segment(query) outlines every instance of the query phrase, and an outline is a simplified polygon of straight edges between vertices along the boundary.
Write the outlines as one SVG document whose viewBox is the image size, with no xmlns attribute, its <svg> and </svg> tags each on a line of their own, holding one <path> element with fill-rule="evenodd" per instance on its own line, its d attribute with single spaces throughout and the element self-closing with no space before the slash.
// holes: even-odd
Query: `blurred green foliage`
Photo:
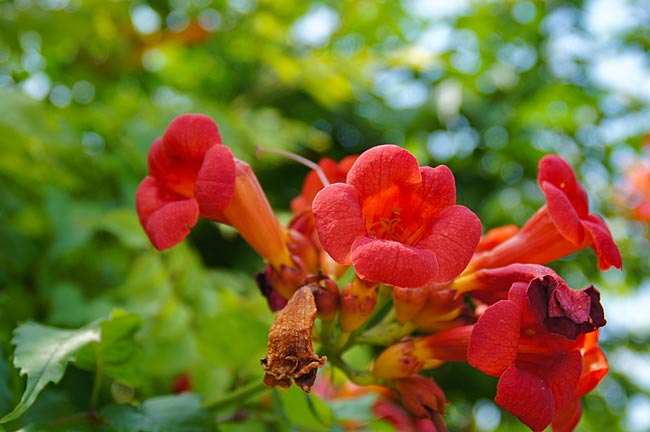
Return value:
<svg viewBox="0 0 650 432">
<path fill-rule="evenodd" d="M 287 212 L 289 200 L 297 194 L 307 169 L 271 155 L 255 159 L 255 146 L 292 150 L 315 160 L 325 155 L 338 158 L 384 142 L 398 143 L 416 154 L 422 164 L 449 164 L 456 176 L 459 202 L 476 211 L 486 228 L 524 221 L 543 200 L 534 182 L 537 162 L 544 153 L 555 152 L 570 160 L 588 188 L 594 207 L 607 217 L 624 254 L 625 271 L 597 274 L 593 252 L 586 251 L 554 265 L 574 288 L 594 283 L 607 299 L 628 298 L 647 280 L 648 226 L 626 220 L 624 209 L 613 206 L 613 187 L 641 147 L 641 137 L 647 130 L 650 95 L 632 82 L 642 71 L 605 69 L 607 57 L 644 55 L 650 47 L 648 12 L 641 1 L 630 0 L 613 9 L 605 0 L 461 2 L 339 0 L 329 1 L 216 0 L 122 1 L 75 0 L 19 0 L 0 2 L 0 357 L 0 415 L 6 414 L 18 404 L 26 382 L 10 364 L 24 367 L 12 344 L 37 323 L 75 330 L 91 323 L 103 338 L 48 366 L 45 379 L 59 383 L 47 386 L 26 415 L 6 425 L 11 430 L 87 430 L 94 426 L 109 430 L 213 430 L 210 408 L 226 395 L 262 379 L 259 358 L 263 357 L 272 316 L 254 284 L 252 273 L 262 268 L 262 261 L 230 230 L 202 221 L 185 243 L 161 254 L 150 246 L 134 211 L 134 190 L 146 173 L 147 149 L 174 116 L 184 112 L 202 112 L 214 118 L 235 155 L 251 163 L 277 212 Z M 641 424 L 628 401 L 647 408 L 649 384 L 629 371 L 631 359 L 648 358 L 649 324 L 606 334 L 603 344 L 613 363 L 612 374 L 585 401 L 581 430 L 632 430 Z M 220 430 L 333 430 L 351 411 L 309 398 L 294 390 L 266 392 L 241 404 L 215 410 Z M 493 409 L 494 381 L 463 365 L 446 365 L 432 372 L 452 402 L 447 419 L 451 430 L 524 430 L 513 417 Z M 75 423 L 75 413 L 86 410 L 91 399 L 108 424 Z M 170 396 L 176 379 L 190 375 L 195 395 Z M 367 402 L 360 398 L 355 415 L 367 420 Z M 616 25 L 604 25 L 609 10 L 620 14 Z"/>
</svg>

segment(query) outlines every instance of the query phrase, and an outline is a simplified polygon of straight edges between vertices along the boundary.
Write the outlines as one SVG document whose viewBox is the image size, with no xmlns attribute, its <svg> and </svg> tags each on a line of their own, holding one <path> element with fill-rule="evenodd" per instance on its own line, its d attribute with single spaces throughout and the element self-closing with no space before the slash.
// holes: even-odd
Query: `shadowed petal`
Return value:
<svg viewBox="0 0 650 432">
<path fill-rule="evenodd" d="M 563 407 L 554 417 L 552 423 L 552 432 L 573 432 L 581 417 L 582 411 L 581 403 L 579 398 L 575 398 Z"/>
<path fill-rule="evenodd" d="M 582 356 L 578 350 L 573 350 L 555 357 L 555 361 L 546 361 L 543 363 L 544 367 L 540 370 L 539 366 L 534 369 L 541 375 L 552 393 L 554 398 L 555 406 L 558 410 L 569 402 L 573 397 L 580 379 L 582 370 Z"/>
<path fill-rule="evenodd" d="M 164 187 L 186 198 L 192 197 L 194 192 L 194 185 L 197 172 L 201 164 L 200 160 L 184 162 L 170 157 L 163 149 L 162 139 L 158 138 L 153 143 L 148 154 L 148 167 L 150 175 L 164 185 Z"/>
<path fill-rule="evenodd" d="M 512 364 L 503 374 L 499 380 L 497 387 L 496 403 L 517 417 L 535 432 L 540 432 L 550 424 L 554 415 L 554 403 L 552 394 L 541 378 Z"/>
<path fill-rule="evenodd" d="M 547 275 L 542 278 L 534 279 L 530 284 L 527 290 L 527 295 L 530 305 L 535 311 L 539 320 L 543 323 L 548 331 L 574 341 L 580 334 L 593 331 L 598 327 L 605 325 L 604 315 L 598 291 L 593 286 L 582 290 L 575 290 L 568 287 L 561 279 Z"/>
</svg>

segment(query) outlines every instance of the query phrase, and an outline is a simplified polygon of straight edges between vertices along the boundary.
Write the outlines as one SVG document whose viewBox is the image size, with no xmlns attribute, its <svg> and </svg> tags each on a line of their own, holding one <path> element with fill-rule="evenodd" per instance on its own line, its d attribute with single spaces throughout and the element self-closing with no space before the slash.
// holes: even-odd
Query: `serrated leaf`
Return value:
<svg viewBox="0 0 650 432">
<path fill-rule="evenodd" d="M 21 416 L 34 402 L 39 394 L 48 383 L 58 383 L 62 378 L 68 363 L 73 360 L 78 350 L 86 344 L 100 340 L 100 332 L 99 327 L 96 323 L 77 330 L 63 330 L 35 323 L 26 323 L 17 328 L 12 342 L 16 347 L 14 355 L 14 366 L 20 368 L 20 375 L 27 375 L 27 381 L 26 388 L 20 401 L 14 410 L 0 419 L 0 423 L 5 423 Z"/>
<path fill-rule="evenodd" d="M 138 407 L 123 405 L 111 405 L 104 408 L 100 414 L 106 418 L 110 430 L 116 432 L 175 432 L 179 431 L 190 432 L 213 432 L 217 430 L 214 418 L 202 405 L 199 397 L 194 394 L 186 393 L 179 395 L 173 395 L 158 397 L 146 400 Z"/>
</svg>

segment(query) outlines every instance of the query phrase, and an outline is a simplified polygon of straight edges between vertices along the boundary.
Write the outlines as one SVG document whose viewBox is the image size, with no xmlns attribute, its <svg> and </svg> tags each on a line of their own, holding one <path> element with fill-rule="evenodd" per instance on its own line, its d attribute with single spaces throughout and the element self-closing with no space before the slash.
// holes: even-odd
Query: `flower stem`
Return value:
<svg viewBox="0 0 650 432">
<path fill-rule="evenodd" d="M 372 384 L 377 382 L 377 379 L 371 372 L 354 368 L 349 365 L 338 356 L 333 356 L 327 359 L 339 369 L 344 372 L 349 379 L 353 382 L 358 385 L 364 386 Z"/>
<path fill-rule="evenodd" d="M 206 405 L 207 410 L 217 411 L 231 405 L 238 405 L 253 396 L 269 388 L 261 381 L 253 381 L 242 387 L 238 388 L 231 393 Z"/>
<path fill-rule="evenodd" d="M 385 323 L 387 322 L 383 322 L 361 334 L 355 336 L 352 342 L 360 344 L 386 346 L 391 345 L 414 331 L 416 327 L 415 323 L 409 322 L 402 324 L 395 322 Z"/>
<path fill-rule="evenodd" d="M 96 361 L 96 367 L 94 380 L 91 395 L 90 405 L 90 409 L 93 410 L 97 407 L 102 380 L 103 374 L 103 358 L 100 346 L 98 342 L 92 345 L 94 345 Z"/>
</svg>

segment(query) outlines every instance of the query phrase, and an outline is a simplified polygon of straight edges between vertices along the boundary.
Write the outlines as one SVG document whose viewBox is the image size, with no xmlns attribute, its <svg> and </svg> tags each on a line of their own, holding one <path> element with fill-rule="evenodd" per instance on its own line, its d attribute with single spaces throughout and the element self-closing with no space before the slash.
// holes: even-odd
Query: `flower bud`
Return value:
<svg viewBox="0 0 650 432">
<path fill-rule="evenodd" d="M 348 283 L 343 289 L 341 293 L 341 309 L 339 315 L 339 321 L 344 332 L 352 332 L 364 323 L 372 313 L 376 304 L 377 298 L 377 284 L 363 281 L 356 277 L 352 282 Z"/>
</svg>

